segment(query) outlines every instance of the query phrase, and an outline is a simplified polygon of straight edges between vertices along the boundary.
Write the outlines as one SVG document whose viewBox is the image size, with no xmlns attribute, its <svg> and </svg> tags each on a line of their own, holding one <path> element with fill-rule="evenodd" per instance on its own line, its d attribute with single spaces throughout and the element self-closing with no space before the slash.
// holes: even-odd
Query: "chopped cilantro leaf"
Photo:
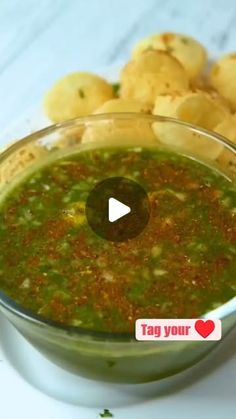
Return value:
<svg viewBox="0 0 236 419">
<path fill-rule="evenodd" d="M 78 89 L 78 93 L 80 97 L 80 98 L 84 98 L 85 96 L 85 94 L 83 90 L 82 89 Z"/>
<path fill-rule="evenodd" d="M 166 46 L 167 53 L 168 51 L 170 54 L 174 52 L 174 48 L 170 46 Z"/>
<path fill-rule="evenodd" d="M 104 409 L 104 412 L 102 413 L 100 413 L 100 417 L 103 418 L 112 418 L 113 416 L 113 414 L 108 410 L 110 409 Z"/>
<path fill-rule="evenodd" d="M 113 83 L 112 86 L 115 97 L 116 96 L 120 95 L 119 94 L 120 87 L 120 83 Z"/>
<path fill-rule="evenodd" d="M 152 51 L 156 49 L 151 45 L 150 45 L 144 50 L 147 51 Z"/>
<path fill-rule="evenodd" d="M 109 360 L 107 362 L 108 367 L 110 367 L 110 368 L 114 366 L 116 363 L 115 361 Z"/>
<path fill-rule="evenodd" d="M 188 39 L 186 38 L 181 38 L 182 43 L 187 44 L 188 44 Z"/>
</svg>

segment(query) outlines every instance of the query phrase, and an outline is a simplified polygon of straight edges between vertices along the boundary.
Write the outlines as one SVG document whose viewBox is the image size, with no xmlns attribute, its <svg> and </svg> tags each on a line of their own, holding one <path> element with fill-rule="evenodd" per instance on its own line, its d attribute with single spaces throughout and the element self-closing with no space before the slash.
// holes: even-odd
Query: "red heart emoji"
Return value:
<svg viewBox="0 0 236 419">
<path fill-rule="evenodd" d="M 204 338 L 206 338 L 213 332 L 215 328 L 215 324 L 214 321 L 210 320 L 205 320 L 207 321 L 201 320 L 197 320 L 195 323 L 195 328 L 198 333 Z"/>
</svg>

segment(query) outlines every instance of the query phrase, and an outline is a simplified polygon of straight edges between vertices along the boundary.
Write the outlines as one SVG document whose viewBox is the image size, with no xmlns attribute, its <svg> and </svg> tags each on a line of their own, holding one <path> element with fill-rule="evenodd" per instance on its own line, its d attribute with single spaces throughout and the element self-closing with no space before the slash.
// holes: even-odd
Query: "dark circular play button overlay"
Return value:
<svg viewBox="0 0 236 419">
<path fill-rule="evenodd" d="M 112 177 L 100 182 L 91 190 L 86 203 L 86 213 L 88 224 L 95 233 L 104 239 L 115 242 L 120 242 L 135 238 L 143 231 L 149 221 L 150 209 L 150 204 L 145 190 L 136 182 L 127 178 L 119 177 Z"/>
</svg>

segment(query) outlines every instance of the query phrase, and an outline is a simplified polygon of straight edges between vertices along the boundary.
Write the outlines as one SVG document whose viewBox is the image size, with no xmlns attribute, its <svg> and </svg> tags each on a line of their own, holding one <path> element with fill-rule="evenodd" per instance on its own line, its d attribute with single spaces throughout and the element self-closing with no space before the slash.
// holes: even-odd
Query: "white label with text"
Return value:
<svg viewBox="0 0 236 419">
<path fill-rule="evenodd" d="M 138 319 L 136 322 L 136 328 L 135 335 L 137 340 L 142 341 L 156 341 L 183 340 L 188 341 L 205 340 L 216 341 L 221 339 L 222 333 L 221 320 L 215 319 L 216 320 L 202 319 Z"/>
</svg>

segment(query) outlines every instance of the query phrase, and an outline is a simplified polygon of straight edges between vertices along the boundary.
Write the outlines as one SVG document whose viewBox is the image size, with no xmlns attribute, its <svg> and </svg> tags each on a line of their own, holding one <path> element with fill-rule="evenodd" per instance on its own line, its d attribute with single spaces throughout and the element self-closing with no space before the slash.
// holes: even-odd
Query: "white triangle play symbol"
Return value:
<svg viewBox="0 0 236 419">
<path fill-rule="evenodd" d="M 123 217 L 131 212 L 131 208 L 114 198 L 109 198 L 108 205 L 108 218 L 110 222 L 114 222 L 119 219 Z"/>
</svg>

